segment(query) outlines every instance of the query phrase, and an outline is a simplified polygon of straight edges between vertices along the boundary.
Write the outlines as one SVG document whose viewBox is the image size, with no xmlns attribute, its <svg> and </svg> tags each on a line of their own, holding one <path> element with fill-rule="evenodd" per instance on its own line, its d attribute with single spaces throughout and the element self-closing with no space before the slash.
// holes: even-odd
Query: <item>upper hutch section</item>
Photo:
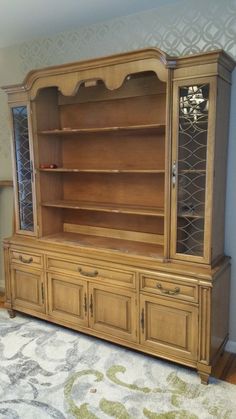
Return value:
<svg viewBox="0 0 236 419">
<path fill-rule="evenodd" d="M 97 248 L 160 260 L 178 259 L 209 264 L 223 255 L 224 203 L 218 201 L 217 194 L 224 195 L 225 181 L 225 163 L 220 167 L 220 158 L 226 159 L 227 130 L 229 107 L 229 85 L 234 61 L 223 52 L 217 51 L 189 57 L 173 58 L 156 49 L 147 49 L 104 58 L 63 65 L 30 72 L 22 85 L 6 87 L 9 98 L 13 129 L 13 152 L 15 171 L 16 233 L 64 244 Z M 217 234 L 212 228 L 217 223 Z"/>
</svg>

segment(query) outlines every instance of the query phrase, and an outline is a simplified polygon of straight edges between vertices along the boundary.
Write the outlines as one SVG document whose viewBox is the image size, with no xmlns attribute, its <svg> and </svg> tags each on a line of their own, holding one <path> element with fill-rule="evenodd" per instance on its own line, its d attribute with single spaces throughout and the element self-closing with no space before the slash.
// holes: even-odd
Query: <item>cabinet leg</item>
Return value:
<svg viewBox="0 0 236 419">
<path fill-rule="evenodd" d="M 8 313 L 10 318 L 15 318 L 16 316 L 16 314 L 14 310 L 12 309 L 8 309 Z"/>
<path fill-rule="evenodd" d="M 205 372 L 199 371 L 198 370 L 199 377 L 200 375 L 201 383 L 202 384 L 207 385 L 208 383 L 210 374 Z"/>
</svg>

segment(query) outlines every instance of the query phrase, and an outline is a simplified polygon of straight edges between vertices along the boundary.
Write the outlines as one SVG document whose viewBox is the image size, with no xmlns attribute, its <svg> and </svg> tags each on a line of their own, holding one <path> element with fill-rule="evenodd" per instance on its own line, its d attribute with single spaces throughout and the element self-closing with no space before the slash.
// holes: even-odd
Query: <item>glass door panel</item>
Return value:
<svg viewBox="0 0 236 419">
<path fill-rule="evenodd" d="M 21 231 L 30 232 L 34 231 L 33 197 L 32 183 L 33 179 L 32 172 L 32 166 L 30 152 L 28 118 L 27 105 L 14 107 L 12 109 L 13 128 L 14 140 L 14 144 L 15 164 L 16 174 L 17 196 L 16 209 L 18 213 L 17 218 L 18 223 L 17 228 Z"/>
<path fill-rule="evenodd" d="M 206 182 L 207 160 L 208 136 L 209 90 L 209 84 L 190 84 L 192 85 L 180 86 L 178 90 L 178 129 L 175 148 L 175 159 L 173 163 L 173 186 L 175 190 L 176 209 L 176 253 L 191 256 L 204 257 L 205 220 L 206 202 Z"/>
</svg>

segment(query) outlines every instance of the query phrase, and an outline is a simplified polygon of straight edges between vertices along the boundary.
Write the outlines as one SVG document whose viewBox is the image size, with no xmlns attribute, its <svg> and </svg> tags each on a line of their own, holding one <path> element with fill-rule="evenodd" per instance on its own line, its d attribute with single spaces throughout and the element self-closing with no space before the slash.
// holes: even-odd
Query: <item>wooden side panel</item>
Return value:
<svg viewBox="0 0 236 419">
<path fill-rule="evenodd" d="M 229 325 L 229 304 L 230 282 L 230 264 L 219 275 L 216 279 L 213 285 L 212 294 L 211 317 L 211 340 L 210 353 L 211 361 L 216 356 L 218 351 L 223 350 L 223 346 L 227 341 L 228 337 Z"/>
<path fill-rule="evenodd" d="M 224 240 L 225 218 L 225 205 L 226 185 L 227 163 L 228 132 L 230 109 L 230 84 L 220 78 L 218 78 L 216 117 L 215 145 L 213 191 L 213 204 L 212 227 L 212 261 L 219 259 L 224 253 Z"/>
<path fill-rule="evenodd" d="M 88 315 L 87 292 L 87 282 L 80 279 L 76 279 L 54 274 L 48 274 L 48 293 L 49 313 L 52 317 L 80 325 L 87 326 L 88 324 L 88 320 L 87 313 Z"/>
<path fill-rule="evenodd" d="M 10 263 L 9 246 L 6 244 L 4 244 L 4 261 L 5 279 L 5 303 L 7 308 L 10 308 L 12 303 L 11 281 L 10 272 Z"/>
<path fill-rule="evenodd" d="M 199 292 L 199 350 L 198 359 L 201 364 L 209 365 L 210 361 L 210 353 L 211 331 L 211 297 L 212 289 L 208 286 L 201 286 Z"/>
<path fill-rule="evenodd" d="M 124 290 L 112 287 L 106 287 L 102 285 L 91 284 L 89 285 L 90 293 L 90 327 L 96 330 L 109 335 L 113 335 L 120 338 L 131 341 L 137 341 L 136 308 L 136 295 L 128 290 Z"/>
</svg>

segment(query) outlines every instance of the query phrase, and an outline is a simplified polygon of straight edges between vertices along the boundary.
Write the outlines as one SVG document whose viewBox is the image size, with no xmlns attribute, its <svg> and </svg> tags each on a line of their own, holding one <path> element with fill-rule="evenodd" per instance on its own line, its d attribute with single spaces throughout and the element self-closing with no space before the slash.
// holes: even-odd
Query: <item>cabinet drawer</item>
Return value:
<svg viewBox="0 0 236 419">
<path fill-rule="evenodd" d="M 104 265 L 101 261 L 97 261 L 86 259 L 77 259 L 71 260 L 63 257 L 58 258 L 49 256 L 47 258 L 47 269 L 50 271 L 67 273 L 74 273 L 82 278 L 86 278 L 90 280 L 95 279 L 100 280 L 104 282 L 119 286 L 125 286 L 129 288 L 136 288 L 135 272 L 124 270 L 121 266 L 117 265 L 110 264 Z"/>
<path fill-rule="evenodd" d="M 16 250 L 11 250 L 11 262 L 18 263 L 22 265 L 28 266 L 41 267 L 43 264 L 43 259 L 42 255 L 36 253 L 24 251 Z"/>
<path fill-rule="evenodd" d="M 141 274 L 141 282 L 140 286 L 142 291 L 145 291 L 149 293 L 154 293 L 160 295 L 171 297 L 175 299 L 179 299 L 194 302 L 198 302 L 198 288 L 197 284 L 188 284 L 180 280 L 169 278 L 171 279 L 161 277 L 161 276 Z"/>
</svg>

